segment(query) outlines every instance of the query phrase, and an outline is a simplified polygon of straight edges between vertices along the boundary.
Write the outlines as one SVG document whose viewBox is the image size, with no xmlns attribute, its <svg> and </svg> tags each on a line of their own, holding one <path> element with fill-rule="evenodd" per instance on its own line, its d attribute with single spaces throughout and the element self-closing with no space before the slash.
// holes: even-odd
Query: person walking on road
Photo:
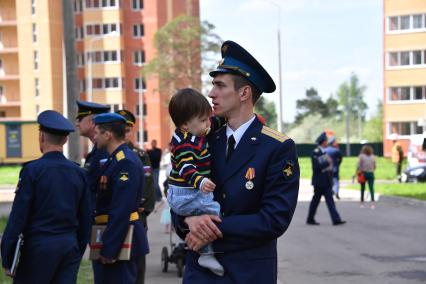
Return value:
<svg viewBox="0 0 426 284">
<path fill-rule="evenodd" d="M 325 151 L 332 159 L 333 167 L 332 172 L 332 176 L 333 182 L 332 189 L 334 194 L 337 199 L 340 199 L 339 193 L 340 183 L 339 177 L 340 165 L 342 161 L 342 155 L 338 145 L 334 136 L 330 138 L 328 142 L 328 146 L 326 147 Z"/>
<path fill-rule="evenodd" d="M 89 187 L 84 170 L 77 164 L 65 158 L 63 154 L 63 146 L 67 141 L 67 135 L 75 130 L 72 124 L 58 112 L 51 110 L 41 112 L 37 119 L 39 126 L 39 147 L 43 154 L 41 158 L 25 163 L 20 173 L 14 201 L 7 225 L 2 237 L 1 248 L 2 263 L 6 275 L 14 277 L 14 283 L 76 283 L 79 265 L 88 241 L 91 221 L 90 210 L 90 198 Z M 22 234 L 24 239 L 20 261 L 15 275 L 10 271 L 19 234 Z"/>
<path fill-rule="evenodd" d="M 162 151 L 161 149 L 157 147 L 157 140 L 155 140 L 155 139 L 151 141 L 151 149 L 147 151 L 148 154 L 151 162 L 155 191 L 156 201 L 158 202 L 162 201 L 162 195 L 161 190 L 159 184 L 159 180 L 160 164 L 162 155 Z"/>
<path fill-rule="evenodd" d="M 399 182 L 401 182 L 401 177 L 402 165 L 404 158 L 404 154 L 403 149 L 400 143 L 395 139 L 394 141 L 393 139 L 392 156 L 392 162 L 395 163 L 396 169 L 396 175 Z"/>
<path fill-rule="evenodd" d="M 332 195 L 332 183 L 333 165 L 332 158 L 326 153 L 325 149 L 328 143 L 326 133 L 322 132 L 316 140 L 317 147 L 314 150 L 311 156 L 313 174 L 312 179 L 312 184 L 314 188 L 314 194 L 310 204 L 306 223 L 309 225 L 320 225 L 315 219 L 316 211 L 322 196 L 324 196 L 332 221 L 333 225 L 341 225 L 346 223 L 346 221 L 342 221 L 338 212 L 337 211 Z"/>
<path fill-rule="evenodd" d="M 365 185 L 367 181 L 371 198 L 372 205 L 371 203 L 371 209 L 375 208 L 374 182 L 375 177 L 374 176 L 374 172 L 376 168 L 376 160 L 375 156 L 373 152 L 373 148 L 369 145 L 364 145 L 361 150 L 361 152 L 358 158 L 357 169 L 357 173 L 363 174 L 365 179 L 363 183 L 360 183 L 361 189 L 361 207 L 364 207 L 364 199 Z"/>
</svg>

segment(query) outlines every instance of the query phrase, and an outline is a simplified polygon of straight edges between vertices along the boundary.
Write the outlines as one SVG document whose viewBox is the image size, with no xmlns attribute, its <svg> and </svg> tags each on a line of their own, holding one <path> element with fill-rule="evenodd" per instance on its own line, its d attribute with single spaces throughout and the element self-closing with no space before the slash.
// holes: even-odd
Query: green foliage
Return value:
<svg viewBox="0 0 426 284">
<path fill-rule="evenodd" d="M 362 137 L 369 142 L 379 142 L 383 141 L 383 105 L 380 99 L 378 102 L 377 111 L 375 115 L 369 120 L 364 124 Z"/>
<path fill-rule="evenodd" d="M 395 165 L 388 159 L 381 157 L 376 157 L 376 165 L 375 178 L 379 180 L 396 180 L 395 173 Z M 348 180 L 352 179 L 353 174 L 354 175 L 358 159 L 357 157 L 343 157 L 342 163 L 340 167 L 340 179 L 344 180 Z M 311 160 L 309 157 L 299 158 L 299 163 L 301 170 L 301 177 L 303 178 L 310 179 L 312 176 L 312 171 Z"/>
<path fill-rule="evenodd" d="M 21 166 L 0 166 L 0 185 L 16 185 L 19 177 L 19 173 L 21 168 Z"/>
<path fill-rule="evenodd" d="M 327 99 L 326 103 L 323 102 L 321 97 L 318 93 L 317 90 L 312 87 L 306 91 L 306 98 L 297 100 L 296 102 L 296 106 L 298 110 L 295 120 L 295 124 L 300 124 L 304 118 L 313 114 L 320 114 L 322 118 L 325 118 L 333 116 L 336 114 L 338 104 L 336 100 L 331 96 Z"/>
<path fill-rule="evenodd" d="M 266 121 L 267 126 L 276 130 L 277 128 L 277 115 L 275 109 L 275 104 L 271 101 L 269 101 L 262 96 L 261 96 L 255 105 L 255 113 L 257 113 L 264 117 Z"/>
<path fill-rule="evenodd" d="M 345 82 L 340 85 L 338 89 L 337 94 L 339 105 L 342 109 L 344 109 L 347 114 L 348 110 L 351 117 L 358 117 L 358 115 L 361 115 L 362 119 L 365 119 L 365 112 L 368 107 L 364 100 L 363 96 L 367 86 L 360 85 L 359 80 L 356 74 L 352 73 L 349 82 Z"/>
<path fill-rule="evenodd" d="M 201 75 L 205 69 L 212 70 L 212 60 L 209 59 L 214 55 L 218 58 L 217 54 L 220 49 L 221 41 L 220 37 L 213 33 L 214 26 L 206 21 L 200 23 L 199 18 L 182 15 L 174 19 L 157 31 L 154 38 L 155 46 L 157 50 L 157 56 L 142 68 L 142 75 L 147 76 L 158 75 L 160 86 L 160 92 L 165 92 L 171 95 L 178 89 L 185 87 L 190 87 L 201 90 Z"/>
</svg>

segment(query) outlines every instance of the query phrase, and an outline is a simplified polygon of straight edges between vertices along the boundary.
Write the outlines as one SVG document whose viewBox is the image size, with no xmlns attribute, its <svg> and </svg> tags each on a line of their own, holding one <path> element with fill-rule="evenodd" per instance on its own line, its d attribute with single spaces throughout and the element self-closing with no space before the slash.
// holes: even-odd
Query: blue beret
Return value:
<svg viewBox="0 0 426 284">
<path fill-rule="evenodd" d="M 322 132 L 317 138 L 315 142 L 317 142 L 315 143 L 319 145 L 321 144 L 328 139 L 327 138 L 327 137 L 325 132 Z"/>
<path fill-rule="evenodd" d="M 122 116 L 116 113 L 101 113 L 103 114 L 99 114 L 94 117 L 93 122 L 96 124 L 115 123 L 126 123 L 126 119 Z"/>
<path fill-rule="evenodd" d="M 114 113 L 116 113 L 122 116 L 126 119 L 126 123 L 129 125 L 133 126 L 135 124 L 136 120 L 135 116 L 129 111 L 124 109 L 123 110 L 119 110 Z"/>
<path fill-rule="evenodd" d="M 40 130 L 53 134 L 58 135 L 65 136 L 69 134 L 70 132 L 74 132 L 75 130 L 73 126 L 70 121 L 57 112 L 52 110 L 46 110 L 39 114 L 37 121 L 40 126 Z"/>
<path fill-rule="evenodd" d="M 80 119 L 88 115 L 95 114 L 106 113 L 110 111 L 110 107 L 109 106 L 91 102 L 81 101 L 77 101 L 78 110 L 77 119 Z"/>
<path fill-rule="evenodd" d="M 261 93 L 271 93 L 275 91 L 276 87 L 274 81 L 267 72 L 255 58 L 241 46 L 232 41 L 225 41 L 222 46 L 221 50 L 222 54 L 222 59 L 216 69 L 210 72 L 210 76 L 214 77 L 220 73 L 228 73 L 241 75 L 255 85 Z"/>
</svg>

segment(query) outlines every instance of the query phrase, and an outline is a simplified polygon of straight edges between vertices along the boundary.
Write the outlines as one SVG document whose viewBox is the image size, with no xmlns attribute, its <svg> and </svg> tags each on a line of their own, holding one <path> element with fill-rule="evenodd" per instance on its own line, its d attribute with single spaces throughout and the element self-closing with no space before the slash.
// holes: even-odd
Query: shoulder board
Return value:
<svg viewBox="0 0 426 284">
<path fill-rule="evenodd" d="M 119 150 L 121 151 L 117 152 L 115 156 L 117 161 L 119 161 L 125 158 L 125 154 L 124 154 L 123 150 Z"/>
<path fill-rule="evenodd" d="M 263 125 L 261 132 L 262 133 L 278 141 L 283 142 L 285 141 L 290 138 L 284 134 L 281 133 L 268 127 L 264 126 Z"/>
</svg>

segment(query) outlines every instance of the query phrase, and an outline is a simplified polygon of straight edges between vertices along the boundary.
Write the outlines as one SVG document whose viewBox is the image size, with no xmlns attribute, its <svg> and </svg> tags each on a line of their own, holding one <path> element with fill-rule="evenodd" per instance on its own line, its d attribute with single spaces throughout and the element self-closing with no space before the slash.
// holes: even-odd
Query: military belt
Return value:
<svg viewBox="0 0 426 284">
<path fill-rule="evenodd" d="M 106 224 L 108 221 L 108 215 L 106 214 L 102 215 L 95 216 L 95 223 L 98 224 Z M 131 213 L 129 221 L 135 221 L 139 219 L 139 214 L 136 212 L 132 212 L 134 213 Z"/>
</svg>

